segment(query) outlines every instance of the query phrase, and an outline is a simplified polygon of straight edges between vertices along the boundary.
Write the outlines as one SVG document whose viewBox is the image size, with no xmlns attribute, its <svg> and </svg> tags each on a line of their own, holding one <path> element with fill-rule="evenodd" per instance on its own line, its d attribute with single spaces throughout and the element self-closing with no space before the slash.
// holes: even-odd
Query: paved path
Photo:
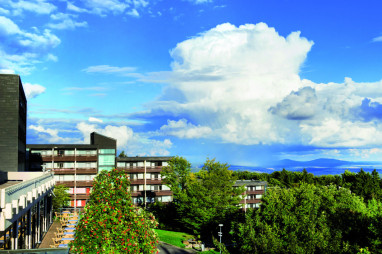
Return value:
<svg viewBox="0 0 382 254">
<path fill-rule="evenodd" d="M 159 252 L 159 254 L 184 254 L 197 253 L 197 251 L 192 249 L 183 249 L 166 243 L 160 242 L 160 245 L 158 246 Z"/>
<path fill-rule="evenodd" d="M 54 245 L 53 238 L 55 238 L 54 232 L 57 232 L 57 228 L 60 227 L 61 227 L 61 225 L 59 221 L 54 221 L 53 223 L 46 234 L 45 235 L 39 247 L 37 248 L 50 248 L 50 245 Z"/>
</svg>

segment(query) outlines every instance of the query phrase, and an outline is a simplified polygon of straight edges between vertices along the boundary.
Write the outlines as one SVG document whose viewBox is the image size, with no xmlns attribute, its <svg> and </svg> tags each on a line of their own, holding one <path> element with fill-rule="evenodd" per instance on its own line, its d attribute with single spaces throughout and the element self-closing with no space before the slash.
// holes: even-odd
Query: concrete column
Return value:
<svg viewBox="0 0 382 254">
<path fill-rule="evenodd" d="M 13 250 L 17 250 L 18 246 L 18 220 L 17 220 L 13 223 L 12 228 L 12 232 L 11 245 L 11 249 Z"/>
<path fill-rule="evenodd" d="M 36 221 L 36 242 L 40 242 L 40 234 L 41 230 L 40 213 L 40 201 L 38 201 L 36 205 L 37 206 L 37 210 L 36 212 L 37 216 Z"/>
<path fill-rule="evenodd" d="M 44 200 L 44 209 L 43 214 L 44 212 L 43 216 L 44 214 L 43 219 L 43 231 L 46 232 L 47 232 L 48 227 L 47 220 L 47 213 L 48 215 L 47 210 L 48 206 L 47 201 L 47 196 L 46 194 L 43 200 Z"/>
<path fill-rule="evenodd" d="M 31 243 L 32 241 L 31 231 L 32 227 L 31 210 L 30 208 L 27 212 L 26 230 L 26 240 L 25 238 L 26 244 L 26 249 L 31 249 L 32 247 Z"/>
</svg>

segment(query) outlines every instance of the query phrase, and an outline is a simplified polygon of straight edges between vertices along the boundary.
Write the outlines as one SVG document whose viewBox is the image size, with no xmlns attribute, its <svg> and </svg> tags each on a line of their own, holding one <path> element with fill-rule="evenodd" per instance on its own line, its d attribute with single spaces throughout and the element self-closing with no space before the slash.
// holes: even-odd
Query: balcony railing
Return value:
<svg viewBox="0 0 382 254">
<path fill-rule="evenodd" d="M 122 170 L 127 172 L 130 173 L 144 173 L 145 171 L 145 167 L 117 167 L 118 170 Z M 161 172 L 162 168 L 162 166 L 157 166 L 155 167 L 146 167 L 146 173 L 156 173 Z"/>
<path fill-rule="evenodd" d="M 52 157 L 51 155 L 45 155 L 47 156 L 42 156 L 42 160 L 45 162 L 51 162 L 52 160 L 55 162 L 72 162 L 76 161 L 87 162 L 93 162 L 97 161 L 97 155 L 75 155 L 77 156 L 71 155 L 66 156 L 64 155 L 62 156 L 56 155 Z"/>
<path fill-rule="evenodd" d="M 57 168 L 53 170 L 56 175 L 76 174 L 97 174 L 97 168 L 78 168 L 76 169 L 72 168 Z"/>
</svg>

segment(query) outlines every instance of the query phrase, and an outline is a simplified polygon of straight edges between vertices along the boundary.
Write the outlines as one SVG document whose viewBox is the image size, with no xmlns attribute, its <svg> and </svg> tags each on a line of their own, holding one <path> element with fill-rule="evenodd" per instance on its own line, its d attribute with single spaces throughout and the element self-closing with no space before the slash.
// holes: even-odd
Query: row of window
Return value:
<svg viewBox="0 0 382 254">
<path fill-rule="evenodd" d="M 146 203 L 153 203 L 157 201 L 162 202 L 170 202 L 172 201 L 172 197 L 170 196 L 162 196 L 158 197 L 146 197 Z M 144 200 L 144 197 L 133 197 L 133 203 L 136 204 L 142 204 Z"/>
<path fill-rule="evenodd" d="M 254 204 L 246 204 L 245 207 L 248 208 L 259 208 L 261 204 L 262 203 L 256 203 Z"/>
<path fill-rule="evenodd" d="M 93 180 L 96 176 L 97 175 L 54 175 L 55 181 L 85 181 L 89 181 Z"/>
<path fill-rule="evenodd" d="M 246 198 L 247 200 L 256 199 L 261 199 L 263 195 L 259 194 L 255 194 L 257 195 L 247 195 Z"/>
<path fill-rule="evenodd" d="M 246 186 L 247 191 L 264 190 L 265 186 L 263 185 L 258 185 L 256 186 Z"/>
<path fill-rule="evenodd" d="M 97 163 L 95 162 L 78 162 L 77 161 L 76 166 L 74 162 L 55 162 L 52 164 L 51 162 L 42 163 L 44 164 L 42 165 L 46 167 L 44 168 L 49 168 L 58 169 L 65 168 L 69 169 L 74 168 L 95 168 L 97 167 Z M 52 166 L 53 164 L 53 168 Z"/>
<path fill-rule="evenodd" d="M 91 188 L 90 187 L 84 188 L 80 188 L 76 187 L 78 188 L 69 188 L 67 191 L 67 193 L 72 194 L 90 194 L 91 190 Z"/>
<path fill-rule="evenodd" d="M 122 168 L 128 168 L 143 167 L 145 166 L 145 162 L 143 161 L 139 162 L 117 162 L 117 167 Z M 155 167 L 162 166 L 166 166 L 169 164 L 166 162 L 154 162 L 146 161 L 146 167 Z"/>
<path fill-rule="evenodd" d="M 163 190 L 166 191 L 170 190 L 170 188 L 168 186 L 164 185 L 146 185 L 146 190 L 157 191 Z M 144 191 L 144 185 L 132 185 L 131 184 L 130 189 L 132 192 L 140 191 Z"/>
<path fill-rule="evenodd" d="M 40 154 L 43 156 L 52 156 L 52 152 L 53 150 L 53 155 L 58 156 L 72 156 L 76 155 L 81 156 L 88 156 L 97 155 L 97 150 L 68 150 L 64 149 L 54 150 L 50 149 L 40 150 L 34 150 L 34 149 L 30 152 L 33 154 Z"/>
<path fill-rule="evenodd" d="M 144 174 L 142 173 L 131 173 L 130 175 L 130 179 L 133 180 L 137 180 L 144 179 Z M 161 174 L 159 173 L 146 173 L 146 179 L 159 179 L 160 181 L 161 177 Z"/>
</svg>

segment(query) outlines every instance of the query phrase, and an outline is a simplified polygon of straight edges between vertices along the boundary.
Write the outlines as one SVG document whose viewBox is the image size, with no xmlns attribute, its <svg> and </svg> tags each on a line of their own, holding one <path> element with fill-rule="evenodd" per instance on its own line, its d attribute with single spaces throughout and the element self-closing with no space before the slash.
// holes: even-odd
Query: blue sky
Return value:
<svg viewBox="0 0 382 254">
<path fill-rule="evenodd" d="M 321 158 L 329 158 L 356 161 L 382 161 L 382 21 L 380 17 L 381 1 L 334 1 L 180 0 L 176 1 L 122 0 L 49 1 L 41 0 L 0 0 L 0 72 L 20 74 L 28 99 L 28 143 L 88 143 L 90 132 L 95 131 L 118 139 L 118 151 L 124 150 L 128 155 L 181 155 L 195 163 L 203 162 L 207 157 L 231 164 L 268 167 L 276 160 L 287 159 L 306 161 Z"/>
</svg>

